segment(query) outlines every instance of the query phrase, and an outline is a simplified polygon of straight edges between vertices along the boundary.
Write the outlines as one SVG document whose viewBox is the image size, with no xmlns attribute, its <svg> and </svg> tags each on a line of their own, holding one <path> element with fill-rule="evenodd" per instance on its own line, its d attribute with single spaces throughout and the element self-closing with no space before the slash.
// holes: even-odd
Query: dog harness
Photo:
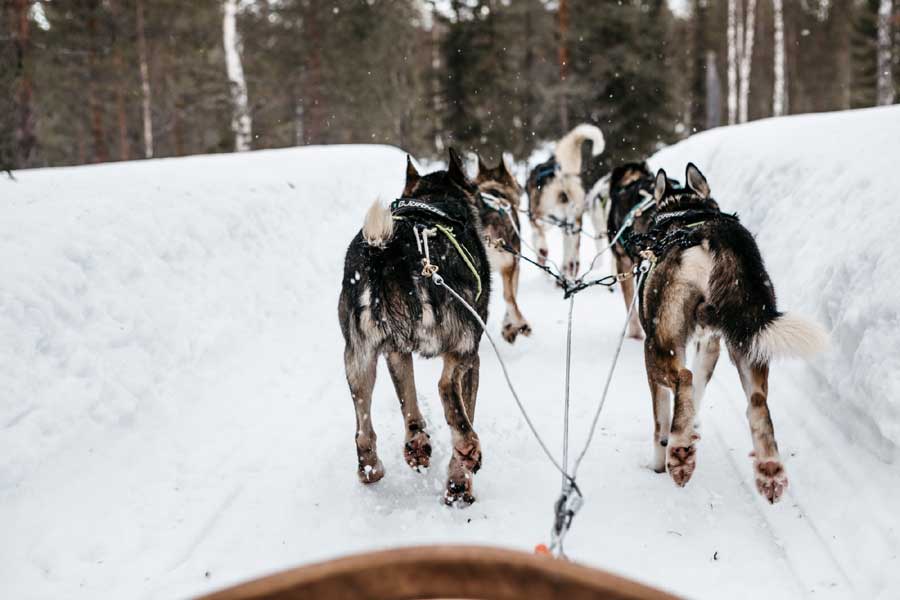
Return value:
<svg viewBox="0 0 900 600">
<path fill-rule="evenodd" d="M 438 266 L 431 264 L 428 246 L 428 236 L 435 235 L 434 229 L 441 232 L 455 248 L 459 256 L 475 278 L 477 285 L 476 302 L 482 293 L 482 280 L 474 264 L 475 259 L 465 246 L 459 243 L 453 231 L 454 226 L 464 227 L 467 222 L 468 212 L 463 200 L 451 197 L 439 197 L 427 202 L 414 198 L 401 197 L 391 203 L 391 211 L 394 220 L 408 222 L 412 228 L 421 254 L 424 245 L 423 274 L 429 277 L 437 272 Z"/>
<path fill-rule="evenodd" d="M 652 252 L 659 260 L 674 247 L 685 249 L 701 244 L 704 237 L 700 229 L 701 226 L 712 221 L 730 221 L 739 223 L 737 215 L 724 213 L 716 209 L 704 208 L 696 208 L 683 210 L 657 213 L 652 219 L 647 233 L 635 233 L 632 228 L 621 240 L 630 256 L 638 256 L 643 252 Z"/>
<path fill-rule="evenodd" d="M 535 184 L 538 189 L 542 188 L 550 178 L 554 176 L 561 169 L 560 165 L 556 162 L 555 158 L 551 158 L 546 162 L 539 165 L 534 169 Z"/>
</svg>

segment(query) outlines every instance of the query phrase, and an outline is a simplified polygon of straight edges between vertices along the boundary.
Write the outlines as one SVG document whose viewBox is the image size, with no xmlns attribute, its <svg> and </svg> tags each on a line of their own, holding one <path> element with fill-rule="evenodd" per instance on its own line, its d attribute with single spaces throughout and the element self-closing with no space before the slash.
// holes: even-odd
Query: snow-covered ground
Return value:
<svg viewBox="0 0 900 600">
<path fill-rule="evenodd" d="M 402 184 L 404 154 L 384 146 L 344 146 L 20 172 L 17 183 L 0 179 L 0 596 L 7 598 L 180 598 L 282 568 L 357 551 L 414 543 L 476 542 L 526 549 L 547 540 L 559 478 L 540 453 L 508 395 L 495 359 L 485 343 L 476 425 L 484 449 L 484 466 L 475 479 L 478 502 L 466 510 L 447 509 L 439 502 L 450 442 L 436 391 L 439 363 L 417 361 L 417 382 L 435 451 L 431 472 L 415 474 L 402 462 L 402 420 L 385 370 L 381 368 L 372 412 L 387 477 L 366 488 L 355 475 L 354 418 L 344 380 L 336 306 L 344 250 L 374 197 L 393 198 Z M 566 542 L 571 557 L 692 597 L 893 598 L 900 596 L 900 469 L 898 465 L 898 316 L 897 209 L 891 168 L 900 154 L 900 108 L 765 121 L 703 134 L 660 153 L 651 161 L 679 178 L 688 159 L 700 165 L 724 209 L 737 211 L 758 237 L 783 307 L 819 317 L 833 333 L 834 349 L 811 364 L 779 364 L 773 368 L 769 403 L 792 485 L 782 503 L 770 507 L 755 494 L 744 398 L 731 364 L 722 360 L 704 403 L 698 470 L 684 490 L 646 468 L 652 425 L 640 343 L 626 342 L 598 436 L 579 475 L 586 502 Z M 560 448 L 566 304 L 545 277 L 524 269 L 519 302 L 535 334 L 502 349 L 528 409 L 554 450 Z M 621 297 L 598 288 L 577 298 L 573 368 L 573 445 L 580 446 L 624 317 Z M 497 333 L 503 303 L 496 293 L 489 327 Z"/>
</svg>

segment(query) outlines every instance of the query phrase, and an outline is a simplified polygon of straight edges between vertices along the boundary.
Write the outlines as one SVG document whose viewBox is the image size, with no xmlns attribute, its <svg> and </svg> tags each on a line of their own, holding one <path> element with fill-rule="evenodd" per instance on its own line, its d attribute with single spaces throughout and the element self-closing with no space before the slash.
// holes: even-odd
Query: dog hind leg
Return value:
<svg viewBox="0 0 900 600">
<path fill-rule="evenodd" d="M 357 423 L 355 440 L 358 458 L 358 476 L 363 483 L 373 483 L 378 481 L 385 475 L 384 467 L 378 457 L 376 447 L 376 435 L 371 420 L 371 404 L 376 375 L 377 355 L 374 351 L 368 349 L 354 348 L 348 344 L 344 353 L 346 376 L 355 410 Z"/>
<path fill-rule="evenodd" d="M 692 362 L 693 382 L 693 401 L 695 409 L 695 428 L 699 427 L 700 419 L 699 414 L 706 387 L 712 376 L 720 354 L 720 336 L 713 334 L 702 336 L 697 342 L 695 355 Z"/>
<path fill-rule="evenodd" d="M 472 427 L 464 397 L 463 380 L 473 364 L 471 356 L 463 358 L 449 353 L 443 356 L 444 365 L 439 384 L 439 391 L 443 404 L 446 420 L 451 430 L 453 452 L 448 468 L 448 479 L 444 497 L 446 504 L 471 504 L 475 499 L 472 491 L 474 474 L 481 467 L 481 451 L 479 439 Z M 474 413 L 474 400 L 469 403 Z"/>
<path fill-rule="evenodd" d="M 693 430 L 694 408 L 692 397 L 692 384 L 693 376 L 690 370 L 684 367 L 684 346 L 675 347 L 671 344 L 661 344 L 649 337 L 645 344 L 645 360 L 652 391 L 654 383 L 674 391 L 674 404 L 671 428 L 667 448 L 666 466 L 672 479 L 678 486 L 683 487 L 690 479 L 696 467 L 696 451 L 695 442 L 697 438 Z"/>
<path fill-rule="evenodd" d="M 788 485 L 788 479 L 778 449 L 770 413 L 767 405 L 768 383 L 768 365 L 754 365 L 742 354 L 730 348 L 730 354 L 739 372 L 741 383 L 748 400 L 747 413 L 753 444 L 753 466 L 756 485 L 759 493 L 771 503 L 779 501 Z"/>
<path fill-rule="evenodd" d="M 429 435 L 426 431 L 426 423 L 419 409 L 416 391 L 412 355 L 408 353 L 392 352 L 387 355 L 388 369 L 399 400 L 404 421 L 405 431 L 404 457 L 408 465 L 415 470 L 428 467 L 432 450 Z"/>
<path fill-rule="evenodd" d="M 651 380 L 650 386 L 653 405 L 654 425 L 654 431 L 652 468 L 657 473 L 664 473 L 666 468 L 666 452 L 671 424 L 671 410 L 670 393 L 667 388 Z"/>
</svg>

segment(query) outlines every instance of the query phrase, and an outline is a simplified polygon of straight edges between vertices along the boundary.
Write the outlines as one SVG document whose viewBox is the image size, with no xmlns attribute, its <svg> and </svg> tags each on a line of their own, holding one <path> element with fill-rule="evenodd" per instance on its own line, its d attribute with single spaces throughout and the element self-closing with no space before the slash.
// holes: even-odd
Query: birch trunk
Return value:
<svg viewBox="0 0 900 600">
<path fill-rule="evenodd" d="M 783 0 L 773 0 L 774 18 L 774 66 L 773 116 L 781 116 L 787 113 L 787 99 L 786 95 L 787 89 L 785 51 Z"/>
<path fill-rule="evenodd" d="M 892 42 L 891 19 L 893 15 L 893 0 L 880 0 L 878 16 L 877 37 L 877 105 L 889 105 L 894 103 L 894 89 L 892 73 Z"/>
<path fill-rule="evenodd" d="M 728 0 L 727 43 L 727 59 L 728 97 L 727 101 L 728 113 L 728 124 L 735 124 L 737 115 L 737 100 L 738 96 L 737 91 L 737 0 Z"/>
<path fill-rule="evenodd" d="M 235 136 L 235 151 L 246 151 L 251 149 L 252 127 L 246 83 L 239 53 L 236 24 L 237 0 L 224 0 L 223 40 L 226 62 L 226 67 L 230 88 L 233 107 L 232 130 Z"/>
<path fill-rule="evenodd" d="M 136 23 L 138 43 L 139 65 L 142 95 L 142 112 L 144 147 L 144 156 L 151 159 L 154 155 L 153 127 L 151 109 L 151 90 L 149 74 L 147 44 L 146 44 L 143 0 L 137 0 L 136 7 Z"/>
<path fill-rule="evenodd" d="M 748 119 L 749 97 L 753 50 L 755 34 L 755 24 L 756 0 L 748 0 L 746 11 L 746 21 L 740 29 L 743 29 L 744 38 L 740 49 L 740 86 L 739 109 L 739 123 L 745 123 Z"/>
</svg>

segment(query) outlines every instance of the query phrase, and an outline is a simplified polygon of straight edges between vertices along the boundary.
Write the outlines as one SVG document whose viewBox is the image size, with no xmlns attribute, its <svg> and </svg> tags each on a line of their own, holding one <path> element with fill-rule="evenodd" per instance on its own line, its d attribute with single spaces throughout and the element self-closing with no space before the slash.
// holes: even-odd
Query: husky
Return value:
<svg viewBox="0 0 900 600">
<path fill-rule="evenodd" d="M 604 137 L 598 127 L 588 124 L 580 124 L 558 141 L 552 158 L 532 169 L 526 185 L 529 202 L 529 215 L 533 232 L 533 244 L 539 255 L 539 262 L 544 265 L 550 255 L 545 232 L 549 219 L 567 225 L 563 233 L 564 239 L 563 276 L 572 279 L 576 278 L 579 268 L 580 230 L 584 213 L 586 209 L 584 184 L 582 178 L 582 144 L 587 141 L 593 142 L 591 152 L 593 157 L 600 155 L 605 147 Z"/>
<path fill-rule="evenodd" d="M 522 192 L 522 188 L 508 169 L 502 157 L 497 167 L 489 169 L 478 155 L 478 170 L 475 180 L 481 199 L 479 213 L 486 240 L 502 240 L 518 254 L 521 250 L 521 243 L 517 231 L 521 229 L 517 210 Z M 518 255 L 488 246 L 487 253 L 492 267 L 501 275 L 506 312 L 502 324 L 502 336 L 509 343 L 514 343 L 519 334 L 529 336 L 532 330 L 528 322 L 521 313 L 517 303 L 517 295 L 520 263 Z"/>
<path fill-rule="evenodd" d="M 414 352 L 425 358 L 442 357 L 444 367 L 437 387 L 454 445 L 444 497 L 446 504 L 469 504 L 475 500 L 472 490 L 473 476 L 480 468 L 482 457 L 479 439 L 473 427 L 480 368 L 478 349 L 483 330 L 474 316 L 444 288 L 426 275 L 432 260 L 440 275 L 486 322 L 490 293 L 490 264 L 483 244 L 476 185 L 466 177 L 458 154 L 451 149 L 448 169 L 420 176 L 408 157 L 404 194 L 389 210 L 376 201 L 368 211 L 362 227 L 347 249 L 338 313 L 345 344 L 344 358 L 347 380 L 356 413 L 356 441 L 359 480 L 368 484 L 379 481 L 386 472 L 376 452 L 376 435 L 369 417 L 378 356 L 384 355 L 400 404 L 406 429 L 404 455 L 408 466 L 417 470 L 428 467 L 432 449 L 426 423 L 418 407 L 412 356 Z"/>
<path fill-rule="evenodd" d="M 733 216 L 722 213 L 711 196 L 707 180 L 694 164 L 687 165 L 684 189 L 674 189 L 663 170 L 657 173 L 653 192 L 657 213 L 649 226 L 650 247 L 659 258 L 640 288 L 640 319 L 646 333 L 645 361 L 654 414 L 653 467 L 657 473 L 667 470 L 678 487 L 687 484 L 695 469 L 697 455 L 695 421 L 706 387 L 716 365 L 722 339 L 737 370 L 748 402 L 747 413 L 753 444 L 753 470 L 758 491 L 770 503 L 778 502 L 789 483 L 779 452 L 767 403 L 767 383 L 770 361 L 781 356 L 806 356 L 824 349 L 828 339 L 822 326 L 777 309 L 774 289 L 752 234 Z M 685 355 L 690 343 L 697 350 L 690 370 L 685 365 Z M 674 393 L 674 407 L 670 415 L 669 393 Z"/>
<path fill-rule="evenodd" d="M 630 162 L 618 166 L 609 174 L 608 189 L 608 206 L 606 227 L 608 240 L 612 242 L 623 226 L 627 217 L 632 210 L 652 195 L 655 188 L 655 178 L 646 162 Z M 614 273 L 630 273 L 636 263 L 640 261 L 639 257 L 629 255 L 621 238 L 611 246 Z M 646 210 L 634 215 L 633 225 L 628 230 L 640 233 L 646 233 L 654 210 Z M 641 340 L 643 335 L 638 315 L 633 312 L 629 321 L 627 335 L 631 338 Z M 631 279 L 624 279 L 620 285 L 627 312 L 632 300 L 635 286 Z M 602 188 L 597 192 L 603 194 Z"/>
</svg>

